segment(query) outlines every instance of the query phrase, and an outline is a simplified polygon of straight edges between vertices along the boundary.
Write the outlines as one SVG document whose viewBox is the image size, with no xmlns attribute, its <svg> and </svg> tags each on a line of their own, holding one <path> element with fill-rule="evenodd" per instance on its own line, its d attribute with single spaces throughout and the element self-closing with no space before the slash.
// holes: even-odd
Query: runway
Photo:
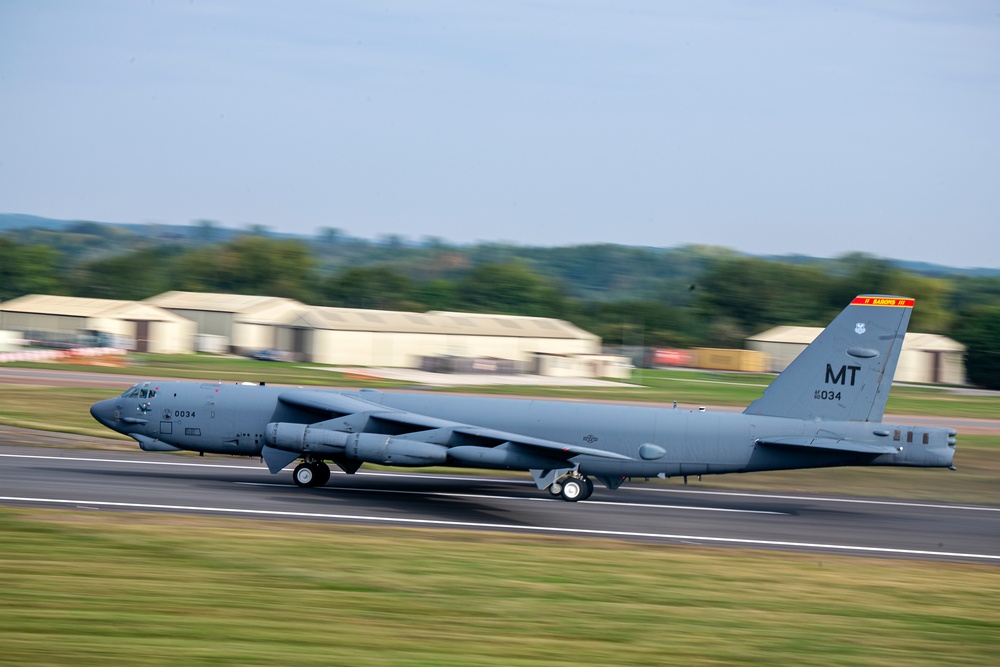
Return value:
<svg viewBox="0 0 1000 667">
<path fill-rule="evenodd" d="M 288 471 L 273 476 L 256 460 L 222 457 L 200 458 L 163 454 L 60 449 L 0 444 L 0 505 L 68 509 L 83 512 L 108 511 L 136 513 L 155 512 L 328 523 L 420 527 L 434 529 L 473 530 L 640 541 L 659 544 L 754 548 L 817 553 L 976 562 L 1000 565 L 1000 507 L 911 501 L 699 490 L 664 484 L 631 484 L 613 492 L 600 486 L 589 501 L 568 504 L 536 489 L 529 479 L 362 471 L 352 476 L 337 473 L 324 488 L 301 489 L 293 485 Z"/>
</svg>

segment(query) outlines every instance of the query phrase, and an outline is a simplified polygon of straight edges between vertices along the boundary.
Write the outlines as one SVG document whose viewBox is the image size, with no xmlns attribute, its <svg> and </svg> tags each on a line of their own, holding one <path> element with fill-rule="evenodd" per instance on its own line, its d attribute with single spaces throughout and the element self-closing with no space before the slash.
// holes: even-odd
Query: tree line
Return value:
<svg viewBox="0 0 1000 667">
<path fill-rule="evenodd" d="M 221 242 L 143 241 L 117 230 L 91 226 L 60 233 L 38 243 L 0 235 L 0 301 L 31 293 L 137 300 L 170 290 L 218 292 L 286 297 L 317 305 L 394 310 L 487 312 L 563 318 L 600 336 L 606 344 L 666 347 L 741 347 L 746 337 L 777 325 L 825 326 L 857 293 L 901 294 L 917 299 L 909 330 L 948 335 L 968 346 L 967 369 L 972 383 L 1000 389 L 1000 276 L 928 275 L 906 270 L 886 260 L 857 253 L 831 260 L 771 259 L 746 256 L 719 248 L 648 249 L 609 245 L 556 248 L 527 248 L 490 244 L 458 248 L 437 241 L 416 247 L 401 244 L 358 247 L 329 234 L 312 242 L 249 233 Z"/>
</svg>

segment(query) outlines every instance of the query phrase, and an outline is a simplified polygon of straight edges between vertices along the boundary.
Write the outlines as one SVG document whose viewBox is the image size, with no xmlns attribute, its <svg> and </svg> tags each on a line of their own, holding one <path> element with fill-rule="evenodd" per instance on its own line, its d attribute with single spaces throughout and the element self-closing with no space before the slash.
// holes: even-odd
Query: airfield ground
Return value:
<svg viewBox="0 0 1000 667">
<path fill-rule="evenodd" d="M 4 664 L 181 664 L 528 665 L 634 664 L 989 665 L 1000 650 L 1000 566 L 640 544 L 608 540 L 342 526 L 183 516 L 0 507 L 0 661 Z M 994 421 L 1000 414 L 1000 398 L 958 396 L 923 388 L 903 392 L 889 410 L 965 421 L 981 431 L 971 435 L 959 424 L 958 471 L 879 469 L 803 471 L 705 479 L 704 488 L 765 488 L 1000 504 L 1000 446 Z M 0 373 L 0 422 L 20 428 L 0 430 L 0 436 L 41 440 L 45 447 L 135 447 L 93 424 L 86 409 L 91 402 L 113 395 L 115 383 L 54 373 L 46 368 L 33 384 L 6 384 Z M 737 402 L 754 390 L 729 381 L 714 385 L 657 378 L 657 382 L 694 388 L 680 402 L 692 405 Z M 68 430 L 69 435 L 32 435 L 25 427 Z M 128 368 L 128 373 L 156 377 L 157 368 Z M 715 388 L 717 402 L 701 393 Z M 260 374 L 259 368 L 229 372 Z"/>
</svg>

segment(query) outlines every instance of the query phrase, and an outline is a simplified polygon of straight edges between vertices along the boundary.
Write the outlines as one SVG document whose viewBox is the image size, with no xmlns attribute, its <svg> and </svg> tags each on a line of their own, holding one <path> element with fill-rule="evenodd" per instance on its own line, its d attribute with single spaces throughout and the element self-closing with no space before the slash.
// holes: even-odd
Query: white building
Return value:
<svg viewBox="0 0 1000 667">
<path fill-rule="evenodd" d="M 144 302 L 45 295 L 27 295 L 0 304 L 0 330 L 20 332 L 24 339 L 57 344 L 74 344 L 105 345 L 152 353 L 191 353 L 194 349 L 195 323 L 183 317 Z"/>
<path fill-rule="evenodd" d="M 548 318 L 482 314 L 436 312 L 420 313 L 325 307 L 306 307 L 288 318 L 279 328 L 277 349 L 302 356 L 314 362 L 333 365 L 350 365 L 419 368 L 423 357 L 444 356 L 508 359 L 525 364 L 532 364 L 536 354 L 575 355 L 600 353 L 600 339 L 564 321 Z"/>
<path fill-rule="evenodd" d="M 419 368 L 424 357 L 460 357 L 506 359 L 516 362 L 523 368 L 534 368 L 537 355 L 575 356 L 600 354 L 600 338 L 567 322 L 551 318 L 471 313 L 433 312 L 423 313 L 311 306 L 286 298 L 172 291 L 147 299 L 145 303 L 157 306 L 194 321 L 198 328 L 198 336 L 222 337 L 228 349 L 240 354 L 269 348 L 287 353 L 291 358 L 331 365 Z"/>
<path fill-rule="evenodd" d="M 277 325 L 306 306 L 292 299 L 274 297 L 179 291 L 171 291 L 146 299 L 145 303 L 160 307 L 195 322 L 203 351 L 230 351 L 238 353 L 247 353 L 255 350 L 277 348 Z"/>
</svg>

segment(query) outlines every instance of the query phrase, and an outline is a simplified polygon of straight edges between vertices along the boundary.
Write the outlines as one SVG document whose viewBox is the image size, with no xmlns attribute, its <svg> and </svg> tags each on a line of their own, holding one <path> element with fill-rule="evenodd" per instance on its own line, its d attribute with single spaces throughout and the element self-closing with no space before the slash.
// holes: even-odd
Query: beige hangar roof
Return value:
<svg viewBox="0 0 1000 667">
<path fill-rule="evenodd" d="M 189 322 L 189 320 L 162 308 L 140 301 L 132 301 L 49 295 L 27 295 L 0 304 L 0 310 L 11 312 L 91 318 L 123 318 L 162 321 Z"/>
<path fill-rule="evenodd" d="M 183 310 L 191 310 L 245 314 L 258 313 L 272 309 L 284 309 L 291 305 L 297 306 L 302 304 L 294 300 L 282 297 L 179 291 L 170 291 L 148 298 L 145 302 L 164 308 Z"/>
<path fill-rule="evenodd" d="M 351 331 L 365 331 L 532 338 L 580 339 L 591 340 L 597 337 L 564 321 L 547 318 L 484 314 L 441 312 L 435 311 L 424 313 L 370 310 L 332 307 L 305 307 L 301 312 L 299 320 L 302 324 L 320 329 Z"/>
<path fill-rule="evenodd" d="M 236 321 L 247 323 L 270 323 L 330 330 L 461 335 L 560 339 L 599 340 L 596 336 L 562 320 L 550 318 L 505 315 L 433 311 L 424 313 L 306 305 L 294 300 L 280 297 L 175 291 L 170 291 L 144 301 L 166 309 L 234 313 Z"/>
</svg>

